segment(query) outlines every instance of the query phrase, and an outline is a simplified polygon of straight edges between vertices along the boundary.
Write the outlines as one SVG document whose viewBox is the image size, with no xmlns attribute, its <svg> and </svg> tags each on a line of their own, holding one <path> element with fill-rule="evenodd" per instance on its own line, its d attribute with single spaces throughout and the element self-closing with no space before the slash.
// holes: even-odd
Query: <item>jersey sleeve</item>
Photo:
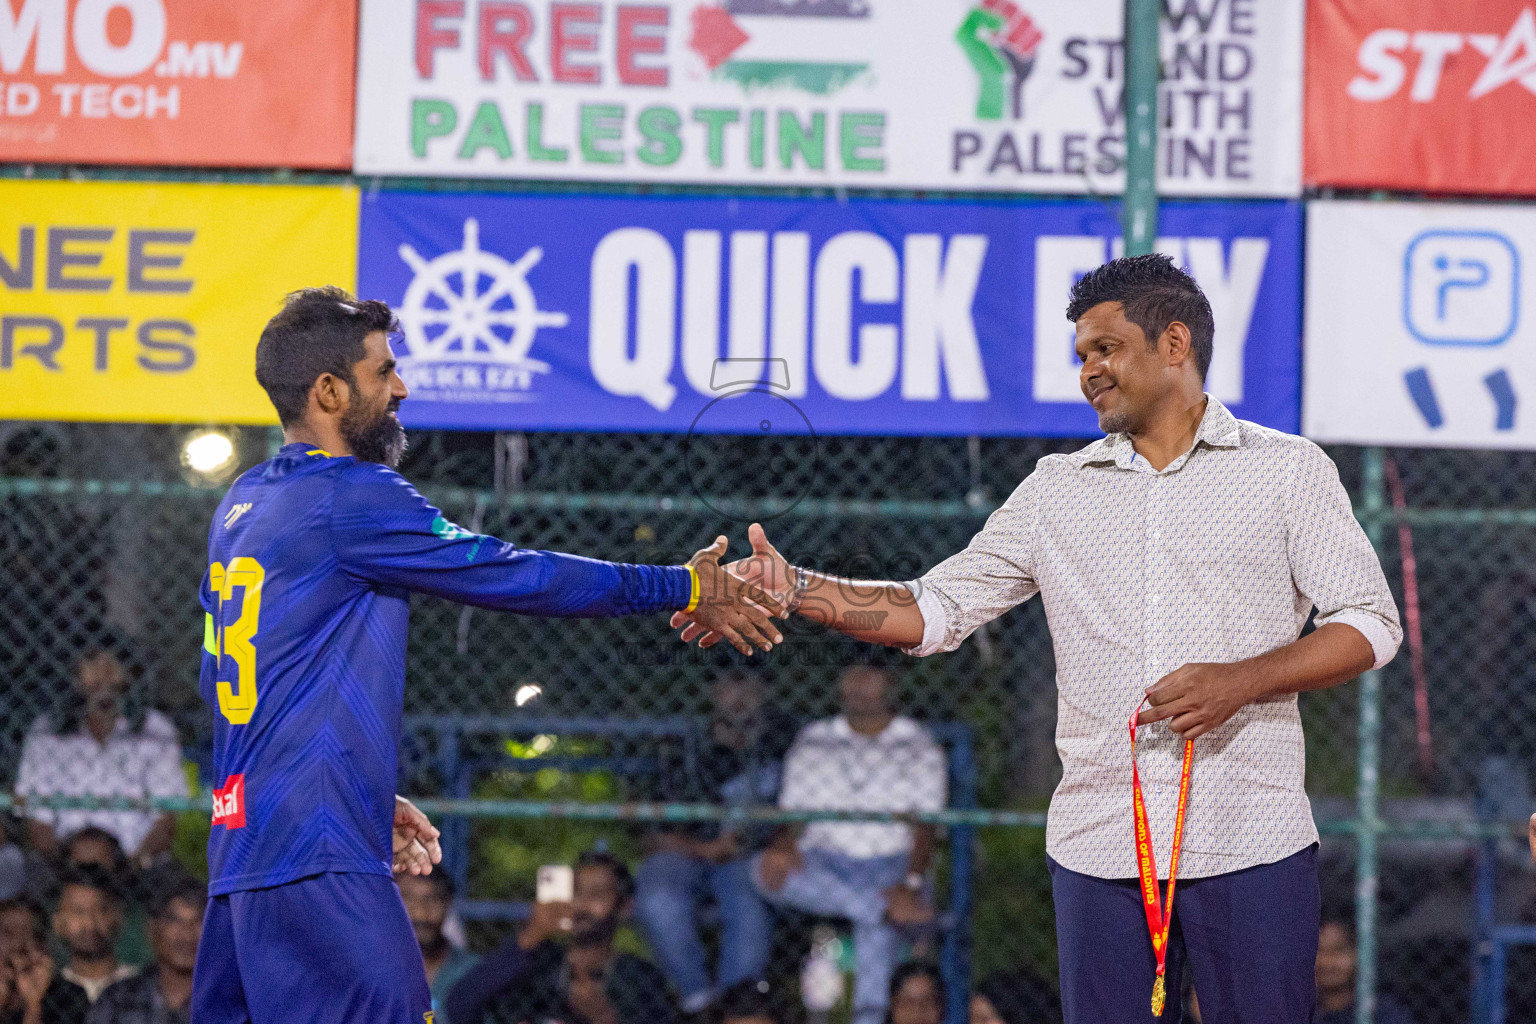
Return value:
<svg viewBox="0 0 1536 1024">
<path fill-rule="evenodd" d="M 655 566 L 610 562 L 555 552 L 524 549 L 494 537 L 473 533 L 450 522 L 399 474 L 378 464 L 357 463 L 343 470 L 337 484 L 331 520 L 333 543 L 343 570 L 359 580 L 402 588 L 476 606 L 535 615 L 569 617 L 607 617 L 683 609 L 690 603 L 691 572 L 684 566 Z"/>
</svg>

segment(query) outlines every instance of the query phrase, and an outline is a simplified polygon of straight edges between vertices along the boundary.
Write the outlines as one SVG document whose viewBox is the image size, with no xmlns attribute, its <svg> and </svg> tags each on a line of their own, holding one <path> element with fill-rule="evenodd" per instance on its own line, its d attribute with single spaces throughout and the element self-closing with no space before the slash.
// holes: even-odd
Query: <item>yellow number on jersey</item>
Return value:
<svg viewBox="0 0 1536 1024">
<path fill-rule="evenodd" d="M 227 568 L 221 563 L 213 563 L 209 569 L 210 585 L 218 601 L 218 612 L 214 617 L 214 645 L 212 651 L 219 659 L 221 677 L 223 673 L 223 658 L 227 656 L 235 663 L 234 680 L 217 679 L 216 683 L 219 709 L 232 725 L 249 724 L 257 703 L 255 635 L 257 631 L 265 569 L 253 558 L 243 556 L 232 559 Z M 236 588 L 244 588 L 239 611 L 233 622 L 225 623 L 224 602 L 232 602 Z"/>
</svg>

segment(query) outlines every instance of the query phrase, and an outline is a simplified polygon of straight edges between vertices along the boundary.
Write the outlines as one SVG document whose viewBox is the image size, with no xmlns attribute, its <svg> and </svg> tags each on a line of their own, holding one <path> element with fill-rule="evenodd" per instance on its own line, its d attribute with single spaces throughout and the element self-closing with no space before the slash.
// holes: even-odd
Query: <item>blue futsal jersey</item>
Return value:
<svg viewBox="0 0 1536 1024">
<path fill-rule="evenodd" d="M 200 591 L 206 620 L 200 691 L 214 711 L 216 792 L 209 855 L 210 895 L 274 886 L 328 871 L 391 875 L 391 840 L 405 669 L 409 591 L 424 593 L 482 607 L 547 616 L 598 617 L 676 610 L 688 605 L 692 580 L 688 568 L 630 565 L 523 548 L 452 525 L 393 469 L 348 457 L 332 457 L 305 444 L 292 444 L 239 478 L 220 504 L 209 531 L 209 566 Z"/>
</svg>

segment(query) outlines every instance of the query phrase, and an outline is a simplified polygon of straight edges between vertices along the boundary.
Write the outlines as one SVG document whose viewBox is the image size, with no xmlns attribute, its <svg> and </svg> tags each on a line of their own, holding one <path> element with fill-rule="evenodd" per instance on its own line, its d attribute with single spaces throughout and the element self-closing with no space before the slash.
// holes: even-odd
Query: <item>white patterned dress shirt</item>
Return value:
<svg viewBox="0 0 1536 1024">
<path fill-rule="evenodd" d="M 1040 593 L 1053 639 L 1058 689 L 1057 747 L 1064 771 L 1048 812 L 1047 851 L 1060 865 L 1082 874 L 1114 879 L 1135 877 L 1128 719 L 1149 686 L 1186 663 L 1237 663 L 1296 641 L 1314 605 L 1317 625 L 1346 622 L 1370 641 L 1377 668 L 1392 658 L 1402 637 L 1396 607 L 1375 553 L 1355 518 L 1333 462 L 1311 441 L 1237 419 L 1211 396 L 1192 448 L 1158 473 L 1134 448 L 1126 434 L 1112 434 L 1071 455 L 1047 455 L 964 549 L 910 584 L 924 618 L 924 639 L 908 652 L 920 656 L 954 649 L 978 627 Z M 1227 723 L 1196 740 L 1180 878 L 1206 877 L 1282 860 L 1318 840 L 1304 786 L 1305 754 L 1297 697 L 1292 695 L 1243 706 Z M 1183 744 L 1166 722 L 1140 727 L 1137 746 L 1160 877 L 1167 876 Z"/>
</svg>

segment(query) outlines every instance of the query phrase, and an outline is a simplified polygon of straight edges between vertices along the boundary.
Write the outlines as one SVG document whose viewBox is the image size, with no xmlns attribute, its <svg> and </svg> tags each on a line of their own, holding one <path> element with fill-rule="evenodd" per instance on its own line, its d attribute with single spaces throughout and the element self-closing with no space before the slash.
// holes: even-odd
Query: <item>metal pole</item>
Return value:
<svg viewBox="0 0 1536 1024">
<path fill-rule="evenodd" d="M 1376 1001 L 1378 864 L 1380 731 L 1381 727 L 1381 683 L 1379 671 L 1371 670 L 1361 675 L 1358 750 L 1357 811 L 1359 821 L 1356 890 L 1356 923 L 1358 954 L 1355 1024 L 1373 1024 Z M 1372 447 L 1363 451 L 1362 526 L 1379 556 L 1386 513 L 1384 491 L 1383 450 Z"/>
<path fill-rule="evenodd" d="M 1122 210 L 1122 227 L 1125 256 L 1145 255 L 1152 252 L 1157 234 L 1158 208 L 1156 182 L 1156 150 L 1159 66 L 1159 35 L 1161 0 L 1125 0 L 1125 56 L 1126 78 L 1125 103 L 1126 125 L 1126 180 Z"/>
</svg>

